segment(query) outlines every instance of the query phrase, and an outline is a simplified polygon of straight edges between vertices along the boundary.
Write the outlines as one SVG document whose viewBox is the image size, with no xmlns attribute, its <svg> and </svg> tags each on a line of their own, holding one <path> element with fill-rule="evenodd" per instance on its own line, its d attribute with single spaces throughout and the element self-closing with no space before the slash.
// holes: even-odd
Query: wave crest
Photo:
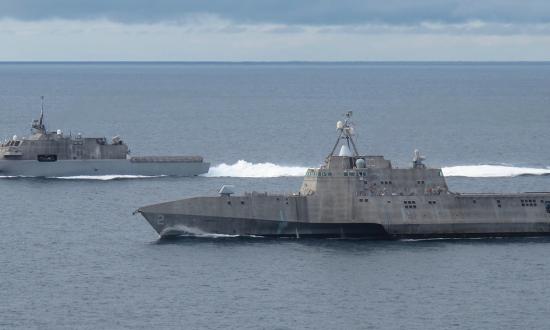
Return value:
<svg viewBox="0 0 550 330">
<path fill-rule="evenodd" d="M 291 166 L 283 166 L 267 162 L 263 163 L 252 163 L 242 160 L 240 160 L 235 163 L 230 165 L 223 163 L 210 168 L 209 172 L 203 176 L 210 177 L 247 177 L 251 178 L 272 177 L 299 176 L 304 176 L 308 168 L 309 167 Z"/>
<path fill-rule="evenodd" d="M 242 160 L 240 160 L 233 164 L 229 164 L 223 163 L 213 167 L 203 176 L 210 177 L 246 177 L 253 178 L 274 177 L 297 176 L 304 176 L 309 167 L 295 166 L 283 166 L 267 162 L 263 163 L 253 163 Z M 508 165 L 460 165 L 456 166 L 443 167 L 442 170 L 446 177 L 461 177 L 484 178 L 512 177 L 530 175 L 550 175 L 550 168 L 541 168 L 519 167 Z"/>
<path fill-rule="evenodd" d="M 463 165 L 459 166 L 442 167 L 443 174 L 447 177 L 462 177 L 485 178 L 508 177 L 512 177 L 528 175 L 550 175 L 550 169 L 546 168 L 539 168 L 519 167 L 504 165 Z"/>
</svg>

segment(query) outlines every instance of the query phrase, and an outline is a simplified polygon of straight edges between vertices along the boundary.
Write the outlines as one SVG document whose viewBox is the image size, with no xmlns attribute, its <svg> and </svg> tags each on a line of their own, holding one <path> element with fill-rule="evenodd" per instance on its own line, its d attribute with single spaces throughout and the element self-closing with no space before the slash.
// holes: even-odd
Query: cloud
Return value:
<svg viewBox="0 0 550 330">
<path fill-rule="evenodd" d="M 543 0 L 518 1 L 512 0 L 299 0 L 126 0 L 0 0 L 0 60 L 194 60 L 245 61 L 249 60 L 272 61 L 299 60 L 321 61 L 406 60 L 550 60 L 550 2 Z"/>
<path fill-rule="evenodd" d="M 461 23 L 422 22 L 413 24 L 380 24 L 308 25 L 273 23 L 239 23 L 211 14 L 189 16 L 182 20 L 151 23 L 125 23 L 104 19 L 77 20 L 73 19 L 55 19 L 40 21 L 26 21 L 11 19 L 0 19 L 0 42 L 2 49 L 0 60 L 9 61 L 61 61 L 65 60 L 98 61 L 124 60 L 135 61 L 246 61 L 404 61 L 408 60 L 475 61 L 517 61 L 550 60 L 550 24 L 540 23 L 519 24 L 472 21 Z"/>
<path fill-rule="evenodd" d="M 325 25 L 362 25 L 369 24 L 412 25 L 424 22 L 437 22 L 445 24 L 479 21 L 504 24 L 539 24 L 550 23 L 550 3 L 546 0 L 531 0 L 527 1 L 507 0 L 341 0 L 242 0 L 238 1 L 230 0 L 95 0 L 2 0 L 0 4 L 0 17 L 29 21 L 57 19 L 76 20 L 89 20 L 104 19 L 126 23 L 155 23 L 167 21 L 177 22 L 198 14 L 214 15 L 241 24 L 271 24 L 320 26 Z"/>
</svg>

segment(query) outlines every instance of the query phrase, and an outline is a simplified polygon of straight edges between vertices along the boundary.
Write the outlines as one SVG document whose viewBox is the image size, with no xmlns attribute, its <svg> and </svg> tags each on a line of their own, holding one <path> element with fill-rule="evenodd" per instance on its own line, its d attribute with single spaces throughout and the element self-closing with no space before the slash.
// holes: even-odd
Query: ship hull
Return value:
<svg viewBox="0 0 550 330">
<path fill-rule="evenodd" d="M 0 160 L 0 176 L 50 177 L 83 176 L 122 175 L 151 176 L 159 176 L 163 175 L 172 176 L 195 176 L 208 172 L 210 163 L 201 162 L 135 162 L 125 159 L 109 160 L 61 160 L 53 162 L 41 162 L 34 160 Z"/>
<path fill-rule="evenodd" d="M 331 238 L 399 239 L 452 238 L 503 237 L 523 237 L 550 236 L 550 223 L 544 222 L 500 223 L 489 222 L 471 223 L 394 225 L 387 226 L 377 223 L 323 223 L 291 222 L 271 220 L 232 218 L 175 214 L 148 213 L 140 210 L 142 214 L 160 236 L 166 238 L 184 235 L 197 236 L 214 236 L 218 235 L 237 236 L 285 237 L 303 238 L 308 237 Z"/>
<path fill-rule="evenodd" d="M 316 223 L 294 222 L 254 219 L 230 218 L 204 216 L 149 213 L 140 211 L 157 233 L 164 238 L 184 235 L 201 236 L 214 236 L 218 235 L 237 236 L 286 237 L 304 238 L 308 237 L 331 238 L 354 238 L 387 239 L 391 238 L 381 225 L 373 223 Z"/>
</svg>

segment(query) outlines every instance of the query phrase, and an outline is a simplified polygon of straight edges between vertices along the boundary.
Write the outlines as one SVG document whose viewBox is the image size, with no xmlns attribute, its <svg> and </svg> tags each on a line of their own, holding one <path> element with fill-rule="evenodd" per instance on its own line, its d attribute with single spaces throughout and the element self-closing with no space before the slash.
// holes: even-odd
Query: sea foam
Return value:
<svg viewBox="0 0 550 330">
<path fill-rule="evenodd" d="M 228 164 L 224 163 L 211 167 L 210 171 L 203 176 L 210 177 L 247 177 L 251 178 L 297 176 L 304 176 L 308 168 L 303 166 L 285 166 L 267 162 L 263 163 L 252 163 L 244 160 L 240 160 L 233 164 Z M 461 165 L 457 166 L 442 167 L 442 170 L 445 176 L 451 177 L 495 178 L 500 177 L 512 177 L 526 175 L 550 175 L 550 168 L 542 168 L 520 167 L 507 165 Z"/>
</svg>

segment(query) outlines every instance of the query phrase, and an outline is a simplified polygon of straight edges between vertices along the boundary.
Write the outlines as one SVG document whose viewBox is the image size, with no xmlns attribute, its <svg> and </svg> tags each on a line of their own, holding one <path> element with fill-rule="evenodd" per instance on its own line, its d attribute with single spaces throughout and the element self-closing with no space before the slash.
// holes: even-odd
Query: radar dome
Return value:
<svg viewBox="0 0 550 330">
<path fill-rule="evenodd" d="M 339 156 L 342 156 L 351 157 L 352 155 L 351 151 L 348 146 L 344 144 L 341 148 L 339 154 Z"/>
<path fill-rule="evenodd" d="M 232 185 L 224 185 L 220 188 L 219 193 L 221 195 L 229 196 L 232 194 L 234 194 L 234 188 L 236 188 Z"/>
<path fill-rule="evenodd" d="M 359 168 L 365 168 L 366 166 L 365 160 L 361 158 L 360 158 L 356 160 L 356 167 Z"/>
<path fill-rule="evenodd" d="M 344 123 L 342 121 L 338 121 L 336 125 L 337 129 L 343 129 L 344 127 Z"/>
</svg>

